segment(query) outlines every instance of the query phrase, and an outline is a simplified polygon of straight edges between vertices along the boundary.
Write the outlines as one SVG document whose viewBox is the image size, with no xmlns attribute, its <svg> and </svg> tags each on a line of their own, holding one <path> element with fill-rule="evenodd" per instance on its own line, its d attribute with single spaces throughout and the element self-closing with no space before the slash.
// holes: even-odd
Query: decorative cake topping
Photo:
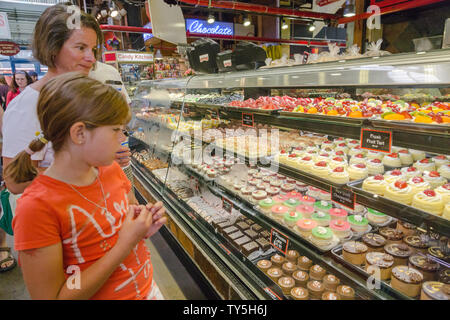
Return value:
<svg viewBox="0 0 450 320">
<path fill-rule="evenodd" d="M 369 162 L 380 164 L 381 162 L 381 160 L 379 159 L 373 159 Z"/>
<path fill-rule="evenodd" d="M 413 172 L 417 171 L 417 168 L 412 166 L 408 168 L 407 171 L 408 172 Z"/>
<path fill-rule="evenodd" d="M 413 179 L 412 177 L 412 182 L 417 183 L 423 183 L 424 181 L 425 180 L 421 177 L 414 177 Z"/>
<path fill-rule="evenodd" d="M 440 177 L 440 174 L 436 171 L 431 171 L 429 174 L 430 177 Z"/>
<path fill-rule="evenodd" d="M 407 188 L 408 185 L 407 182 L 401 180 L 397 180 L 394 184 L 394 186 L 398 188 L 399 189 L 403 189 Z"/>
<path fill-rule="evenodd" d="M 429 159 L 426 158 L 421 160 L 418 162 L 426 164 L 430 163 Z"/>
<path fill-rule="evenodd" d="M 383 180 L 384 180 L 384 176 L 380 174 L 376 174 L 378 175 L 375 175 L 373 179 L 376 180 L 380 181 Z"/>
<path fill-rule="evenodd" d="M 345 155 L 344 154 L 344 152 L 342 151 L 338 151 L 334 153 L 339 156 Z"/>
<path fill-rule="evenodd" d="M 355 221 L 360 222 L 364 221 L 363 220 L 363 217 L 360 215 L 355 215 L 354 217 Z"/>
<path fill-rule="evenodd" d="M 359 163 L 355 165 L 355 167 L 363 169 L 366 168 L 366 165 L 362 163 Z"/>
<path fill-rule="evenodd" d="M 333 169 L 333 172 L 344 172 L 344 168 L 342 167 L 335 167 L 337 168 Z"/>
<path fill-rule="evenodd" d="M 356 154 L 355 157 L 358 158 L 364 158 L 364 154 L 360 153 L 358 154 Z"/>
<path fill-rule="evenodd" d="M 394 158 L 398 158 L 398 154 L 396 153 L 390 153 L 392 154 L 388 154 L 388 156 Z"/>
<path fill-rule="evenodd" d="M 332 159 L 335 161 L 343 162 L 345 160 L 341 157 L 336 157 Z"/>
<path fill-rule="evenodd" d="M 434 197 L 436 196 L 436 192 L 434 190 L 428 189 L 426 190 L 424 190 L 423 193 L 429 197 Z"/>
<path fill-rule="evenodd" d="M 318 228 L 317 226 L 317 231 L 318 233 L 323 235 L 327 233 L 327 230 L 323 227 L 319 226 Z"/>
</svg>

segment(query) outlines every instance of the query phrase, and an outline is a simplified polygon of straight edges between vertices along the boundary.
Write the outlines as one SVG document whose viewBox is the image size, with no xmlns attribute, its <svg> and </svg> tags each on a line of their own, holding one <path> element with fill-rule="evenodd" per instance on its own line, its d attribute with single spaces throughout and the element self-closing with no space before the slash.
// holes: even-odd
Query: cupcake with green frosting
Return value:
<svg viewBox="0 0 450 320">
<path fill-rule="evenodd" d="M 332 204 L 326 201 L 316 201 L 314 205 L 315 210 L 321 212 L 326 213 L 328 214 L 330 209 L 332 208 Z"/>
<path fill-rule="evenodd" d="M 289 212 L 286 212 L 284 215 L 283 219 L 286 224 L 287 225 L 291 227 L 295 226 L 298 220 L 302 219 L 303 218 L 301 214 L 297 212 L 293 211 Z"/>
<path fill-rule="evenodd" d="M 291 198 L 283 202 L 284 205 L 288 207 L 292 210 L 295 210 L 296 207 L 301 204 L 300 200 L 296 198 Z"/>
<path fill-rule="evenodd" d="M 369 208 L 367 208 L 368 211 L 367 216 L 368 221 L 369 221 L 375 224 L 381 224 L 385 223 L 389 220 L 389 216 L 383 213 L 373 209 Z"/>
<path fill-rule="evenodd" d="M 319 226 L 312 230 L 312 234 L 311 241 L 316 245 L 319 247 L 328 247 L 332 244 L 333 238 L 333 232 L 330 228 Z"/>
<path fill-rule="evenodd" d="M 260 200 L 258 204 L 261 209 L 262 212 L 270 214 L 269 213 L 271 212 L 271 208 L 277 203 L 271 198 L 265 198 L 267 199 Z"/>
<path fill-rule="evenodd" d="M 320 226 L 325 227 L 329 226 L 329 225 L 331 218 L 329 214 L 320 211 L 312 214 L 311 219 L 317 222 L 319 227 Z"/>
<path fill-rule="evenodd" d="M 360 215 L 350 215 L 352 216 L 348 216 L 347 220 L 350 224 L 352 230 L 358 233 L 360 233 L 364 232 L 368 230 L 368 219 Z"/>
</svg>

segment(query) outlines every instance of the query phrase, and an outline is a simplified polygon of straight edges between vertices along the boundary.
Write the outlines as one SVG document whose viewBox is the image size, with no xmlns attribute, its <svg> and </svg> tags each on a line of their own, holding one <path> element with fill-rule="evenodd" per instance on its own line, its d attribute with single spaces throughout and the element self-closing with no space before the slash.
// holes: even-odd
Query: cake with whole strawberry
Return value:
<svg viewBox="0 0 450 320">
<path fill-rule="evenodd" d="M 334 183 L 341 184 L 345 184 L 349 182 L 350 181 L 350 177 L 347 171 L 344 167 L 340 166 L 338 166 L 331 170 L 329 176 L 326 178 L 330 181 Z"/>
<path fill-rule="evenodd" d="M 379 159 L 371 159 L 366 162 L 366 163 L 368 170 L 369 175 L 383 174 L 385 170 L 382 161 Z"/>
<path fill-rule="evenodd" d="M 395 168 L 401 167 L 402 165 L 400 158 L 398 153 L 392 153 L 385 155 L 382 161 L 385 166 L 387 166 Z"/>
<path fill-rule="evenodd" d="M 409 205 L 412 203 L 412 200 L 414 193 L 412 188 L 406 181 L 402 180 L 398 180 L 394 182 L 393 182 L 387 186 L 385 191 L 384 196 L 385 197 L 394 201 Z"/>
<path fill-rule="evenodd" d="M 420 192 L 414 195 L 412 202 L 412 206 L 432 214 L 437 215 L 442 215 L 444 208 L 444 203 L 441 195 L 433 190 L 429 189 Z"/>
<path fill-rule="evenodd" d="M 407 181 L 408 185 L 409 185 L 412 187 L 413 191 L 414 194 L 431 188 L 431 186 L 429 182 L 425 181 L 423 177 L 413 177 Z"/>
<path fill-rule="evenodd" d="M 439 174 L 439 172 L 435 171 L 425 171 L 423 174 L 423 179 L 429 183 L 433 189 L 438 187 L 447 183 L 447 179 L 446 179 Z"/>
<path fill-rule="evenodd" d="M 353 164 L 348 167 L 347 171 L 349 175 L 350 180 L 356 180 L 365 179 L 368 175 L 368 171 L 367 166 L 363 163 L 359 163 L 357 164 Z"/>
<path fill-rule="evenodd" d="M 398 151 L 398 154 L 402 165 L 408 165 L 408 166 L 413 164 L 414 160 L 412 156 L 408 150 L 409 149 L 402 149 Z"/>
<path fill-rule="evenodd" d="M 446 164 L 439 167 L 438 171 L 441 175 L 443 177 L 447 179 L 448 180 L 450 180 L 450 164 Z"/>
<path fill-rule="evenodd" d="M 416 167 L 412 166 L 408 167 L 405 167 L 401 169 L 401 171 L 406 178 L 407 179 L 413 178 L 414 177 L 421 176 L 422 174 Z"/>
<path fill-rule="evenodd" d="M 434 163 L 432 159 L 426 158 L 425 158 L 414 163 L 414 165 L 419 171 L 423 173 L 425 171 L 435 171 L 436 169 L 435 163 Z"/>
<path fill-rule="evenodd" d="M 444 204 L 449 203 L 450 203 L 450 183 L 447 183 L 435 189 L 436 192 L 440 194 L 443 200 Z"/>
<path fill-rule="evenodd" d="M 384 177 L 388 184 L 394 182 L 398 180 L 405 180 L 405 176 L 403 172 L 401 170 L 397 169 L 391 171 L 387 171 L 384 175 Z"/>
<path fill-rule="evenodd" d="M 384 178 L 384 176 L 380 174 L 366 178 L 363 182 L 362 189 L 371 192 L 378 195 L 384 195 L 386 188 L 388 184 Z"/>
</svg>

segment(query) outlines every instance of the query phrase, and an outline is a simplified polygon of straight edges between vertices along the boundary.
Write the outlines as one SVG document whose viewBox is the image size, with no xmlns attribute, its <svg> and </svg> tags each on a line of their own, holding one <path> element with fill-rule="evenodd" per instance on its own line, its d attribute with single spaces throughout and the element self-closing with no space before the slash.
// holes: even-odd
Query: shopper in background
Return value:
<svg viewBox="0 0 450 320">
<path fill-rule="evenodd" d="M 6 104 L 6 100 L 9 89 L 9 87 L 4 77 L 5 76 L 0 76 L 0 102 L 3 110 L 5 110 Z"/>
<path fill-rule="evenodd" d="M 33 82 L 36 82 L 38 79 L 38 74 L 36 72 L 32 71 L 31 71 L 27 74 L 29 74 Z"/>
<path fill-rule="evenodd" d="M 18 183 L 34 180 L 17 202 L 16 216 L 13 221 L 15 248 L 19 253 L 24 279 L 31 297 L 35 299 L 150 299 L 153 271 L 148 250 L 143 240 L 157 232 L 166 220 L 164 216 L 165 210 L 160 203 L 137 206 L 128 196 L 131 192 L 131 184 L 115 160 L 115 155 L 125 138 L 122 130 L 131 117 L 130 109 L 123 96 L 111 86 L 105 85 L 80 73 L 76 72 L 60 75 L 47 82 L 41 90 L 37 108 L 38 117 L 43 134 L 35 139 L 5 168 L 5 173 Z M 52 142 L 55 153 L 54 160 L 50 167 L 38 177 L 30 155 L 43 149 L 47 142 Z M 78 289 L 71 288 L 74 281 L 68 278 L 73 274 L 78 269 Z"/>
<path fill-rule="evenodd" d="M 7 95 L 6 103 L 6 107 L 4 108 L 7 108 L 10 102 L 21 93 L 25 90 L 25 88 L 33 82 L 31 78 L 26 71 L 17 71 L 13 76 L 10 89 Z"/>
<path fill-rule="evenodd" d="M 33 56 L 43 65 L 49 66 L 46 76 L 26 87 L 24 91 L 10 103 L 3 117 L 3 148 L 2 152 L 4 169 L 18 153 L 23 150 L 34 137 L 37 131 L 41 131 L 36 110 L 40 90 L 48 81 L 60 74 L 74 71 L 78 71 L 88 74 L 96 60 L 97 48 L 103 43 L 103 35 L 95 18 L 81 11 L 80 22 L 81 28 L 75 29 L 69 29 L 67 24 L 72 14 L 68 7 L 62 3 L 46 8 L 36 23 L 32 42 Z M 26 182 L 18 184 L 3 175 L 8 191 L 1 191 L 8 194 L 2 194 L 1 200 L 3 215 L 0 221 L 0 226 L 12 234 L 12 229 L 10 225 L 14 211 L 15 200 L 31 182 Z M 33 164 L 40 173 L 53 162 L 53 150 L 50 143 L 41 152 L 37 152 L 32 156 Z M 15 264 L 15 260 L 10 253 L 0 250 L 0 272 L 9 268 Z M 0 247 L 7 247 L 5 232 L 0 227 Z"/>
</svg>

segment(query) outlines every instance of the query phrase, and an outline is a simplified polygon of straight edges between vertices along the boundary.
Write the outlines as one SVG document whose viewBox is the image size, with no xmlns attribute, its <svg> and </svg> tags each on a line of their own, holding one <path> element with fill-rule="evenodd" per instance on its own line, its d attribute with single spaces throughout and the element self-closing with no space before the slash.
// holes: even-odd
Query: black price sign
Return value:
<svg viewBox="0 0 450 320">
<path fill-rule="evenodd" d="M 271 234 L 270 243 L 278 250 L 282 252 L 286 255 L 287 253 L 289 238 L 277 230 L 272 228 L 271 230 Z"/>
<path fill-rule="evenodd" d="M 392 132 L 388 131 L 384 131 L 368 129 L 363 128 L 361 131 L 361 148 L 380 152 L 391 153 L 392 139 Z"/>
<path fill-rule="evenodd" d="M 242 113 L 242 124 L 243 126 L 254 127 L 254 114 L 250 113 Z"/>
<path fill-rule="evenodd" d="M 233 207 L 233 203 L 229 200 L 223 197 L 222 198 L 222 206 L 224 210 L 230 214 L 232 214 Z"/>
<path fill-rule="evenodd" d="M 331 187 L 331 199 L 332 201 L 352 210 L 354 210 L 355 206 L 356 198 L 356 194 L 350 190 L 341 188 L 337 189 L 333 187 Z"/>
</svg>

